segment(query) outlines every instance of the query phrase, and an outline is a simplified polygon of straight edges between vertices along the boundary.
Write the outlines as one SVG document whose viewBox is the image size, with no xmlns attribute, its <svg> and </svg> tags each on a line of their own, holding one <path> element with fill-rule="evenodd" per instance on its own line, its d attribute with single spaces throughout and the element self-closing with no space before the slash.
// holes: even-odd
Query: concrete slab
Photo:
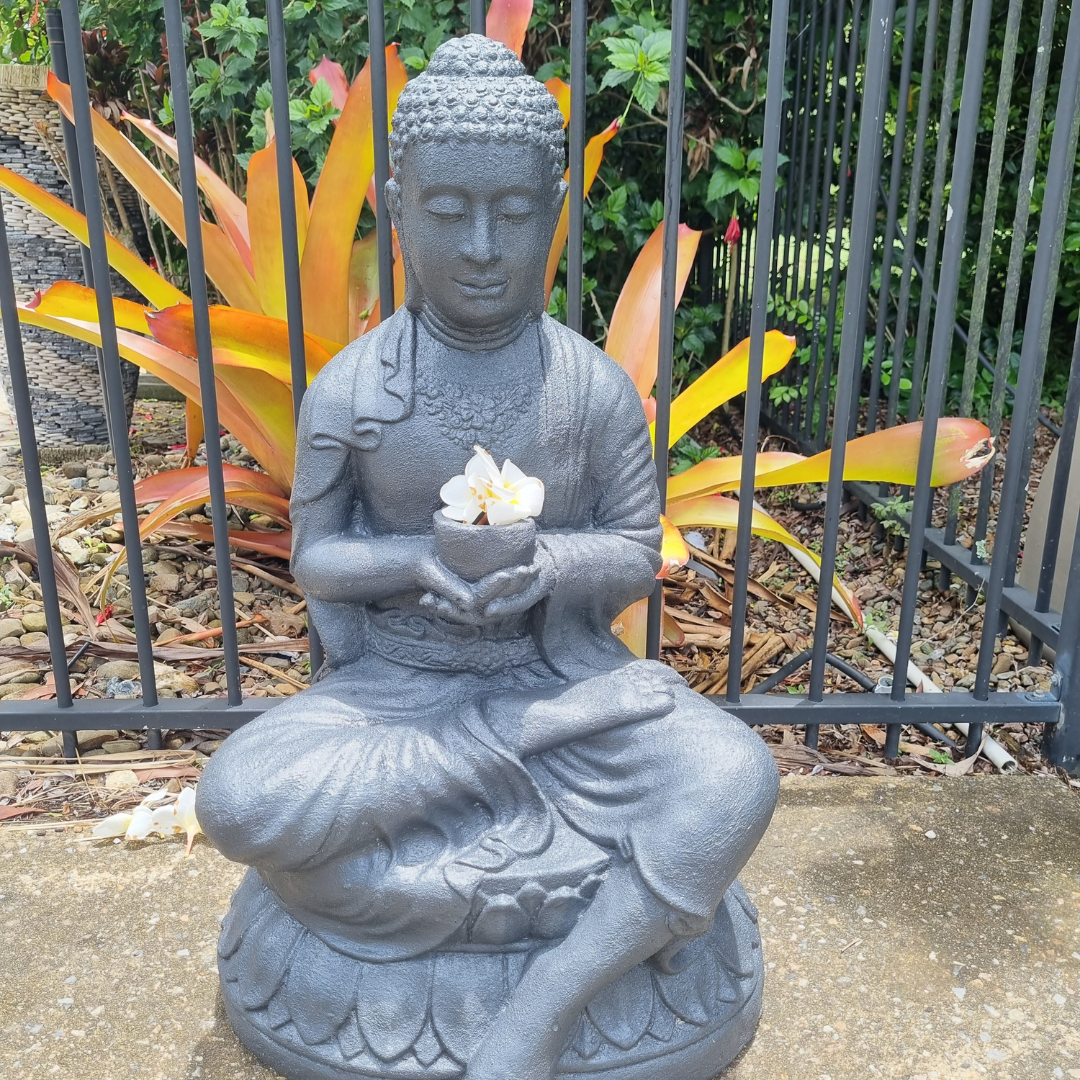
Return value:
<svg viewBox="0 0 1080 1080">
<path fill-rule="evenodd" d="M 1080 800 L 1058 782 L 1023 776 L 930 780 L 787 778 L 771 831 L 742 877 L 759 904 L 768 972 L 763 1023 L 755 1040 L 723 1080 L 844 1080 L 875 1077 L 934 1080 L 987 1076 L 1003 1080 L 1080 1080 Z M 214 950 L 219 921 L 241 873 L 200 840 L 189 860 L 176 843 L 161 841 L 138 847 L 75 841 L 75 832 L 38 834 L 0 829 L 0 1076 L 7 1080 L 121 1080 L 273 1080 L 236 1042 L 219 1007 Z"/>
</svg>

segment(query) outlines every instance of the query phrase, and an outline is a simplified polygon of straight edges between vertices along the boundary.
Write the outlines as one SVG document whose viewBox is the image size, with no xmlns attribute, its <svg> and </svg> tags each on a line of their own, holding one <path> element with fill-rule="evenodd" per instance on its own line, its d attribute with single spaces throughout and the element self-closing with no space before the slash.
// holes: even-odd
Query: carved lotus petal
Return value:
<svg viewBox="0 0 1080 1080">
<path fill-rule="evenodd" d="M 442 1053 L 442 1047 L 438 1039 L 435 1035 L 429 1022 L 423 1030 L 413 1046 L 413 1051 L 420 1063 L 427 1069 Z"/>
<path fill-rule="evenodd" d="M 576 890 L 564 886 L 552 891 L 542 905 L 536 919 L 536 933 L 539 938 L 554 939 L 564 937 L 570 932 L 580 915 L 588 905 L 589 901 L 580 896 Z"/>
<path fill-rule="evenodd" d="M 583 1015 L 580 1020 L 571 1044 L 576 1053 L 585 1060 L 591 1059 L 599 1050 L 603 1043 L 603 1038 L 587 1017 Z"/>
<path fill-rule="evenodd" d="M 675 974 L 669 975 L 654 972 L 655 986 L 663 1001 L 674 1014 L 686 1022 L 701 1026 L 714 1017 L 717 1001 L 716 987 L 719 963 L 712 949 L 699 939 L 686 946 L 690 953 L 689 962 L 685 969 Z"/>
<path fill-rule="evenodd" d="M 508 894 L 498 894 L 489 900 L 475 922 L 470 935 L 472 941 L 483 944 L 498 945 L 508 944 L 525 938 L 528 934 L 530 920 L 528 914 L 516 899 Z"/>
<path fill-rule="evenodd" d="M 307 1045 L 317 1045 L 330 1040 L 355 1006 L 357 970 L 355 960 L 332 950 L 310 932 L 294 952 L 284 990 L 286 1004 L 300 1036 Z"/>
<path fill-rule="evenodd" d="M 492 1020 L 499 1012 L 505 1000 L 503 980 L 503 955 L 496 953 L 445 953 L 436 955 L 431 1014 L 435 1031 L 449 1054 L 462 1064 L 466 1063 Z"/>
<path fill-rule="evenodd" d="M 753 958 L 749 955 L 743 956 L 740 951 L 740 942 L 735 930 L 729 903 L 725 902 L 719 907 L 709 939 L 717 953 L 718 959 L 733 983 L 750 977 L 753 973 Z M 732 996 L 724 998 L 731 1001 L 735 1000 L 738 995 L 736 990 L 732 989 Z"/>
<path fill-rule="evenodd" d="M 344 1057 L 349 1060 L 359 1055 L 365 1048 L 366 1044 L 354 1009 L 349 1014 L 336 1034 L 338 1045 Z"/>
<path fill-rule="evenodd" d="M 286 972 L 291 951 L 302 930 L 301 925 L 275 906 L 259 921 L 258 932 L 247 932 L 236 954 L 236 967 L 245 974 L 237 989 L 237 999 L 245 1009 L 253 1010 L 265 1007 L 281 984 Z"/>
<path fill-rule="evenodd" d="M 267 1015 L 269 1027 L 274 1030 L 284 1027 L 291 1019 L 284 993 L 283 991 L 275 994 L 267 1005 Z"/>
<path fill-rule="evenodd" d="M 600 992 L 587 1007 L 587 1016 L 606 1039 L 621 1049 L 628 1050 L 639 1042 L 649 1025 L 653 1010 L 653 987 L 650 969 L 645 965 L 639 964 Z"/>
<path fill-rule="evenodd" d="M 669 1042 L 674 1033 L 676 1022 L 676 1016 L 664 1003 L 661 997 L 657 994 L 654 1001 L 653 1013 L 647 1031 L 653 1037 L 662 1042 Z"/>
<path fill-rule="evenodd" d="M 426 1022 L 434 959 L 428 956 L 401 962 L 365 965 L 357 992 L 357 1014 L 362 1032 L 369 1047 L 382 1060 L 389 1061 L 399 1057 L 411 1048 L 420 1035 Z"/>
<path fill-rule="evenodd" d="M 257 920 L 261 919 L 274 905 L 271 895 L 262 884 L 254 870 L 249 870 L 245 875 L 233 898 L 230 908 L 222 924 L 222 932 L 218 944 L 218 957 L 223 960 L 232 957 L 240 945 L 246 933 L 253 929 Z"/>
</svg>

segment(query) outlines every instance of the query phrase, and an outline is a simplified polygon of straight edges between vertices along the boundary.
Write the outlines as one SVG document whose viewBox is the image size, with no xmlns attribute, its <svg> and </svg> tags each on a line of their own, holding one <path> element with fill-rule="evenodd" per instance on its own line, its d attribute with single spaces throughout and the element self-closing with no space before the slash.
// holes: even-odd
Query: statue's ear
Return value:
<svg viewBox="0 0 1080 1080">
<path fill-rule="evenodd" d="M 401 189 L 396 179 L 392 176 L 387 182 L 384 190 L 389 211 L 395 228 L 400 231 L 401 223 Z"/>
<path fill-rule="evenodd" d="M 552 227 L 553 235 L 565 202 L 569 187 L 565 180 L 560 179 L 557 185 L 553 201 L 553 222 Z"/>
</svg>

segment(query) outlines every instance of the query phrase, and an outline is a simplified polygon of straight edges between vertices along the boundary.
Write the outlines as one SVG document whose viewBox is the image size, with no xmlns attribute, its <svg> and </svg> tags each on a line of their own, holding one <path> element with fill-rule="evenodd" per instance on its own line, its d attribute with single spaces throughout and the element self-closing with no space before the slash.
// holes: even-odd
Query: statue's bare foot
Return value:
<svg viewBox="0 0 1080 1080">
<path fill-rule="evenodd" d="M 555 703 L 560 710 L 582 717 L 594 716 L 598 718 L 617 717 L 620 724 L 662 717 L 671 711 L 675 704 L 674 690 L 681 680 L 672 670 L 656 662 L 640 660 L 609 673 L 598 675 L 575 684 L 560 694 Z"/>
<path fill-rule="evenodd" d="M 561 1052 L 561 1045 L 553 1046 L 550 1031 L 546 1038 L 540 1033 L 522 1030 L 522 1025 L 505 1022 L 505 1012 L 493 1024 L 471 1057 L 465 1073 L 465 1080 L 554 1080 L 557 1063 Z"/>
</svg>

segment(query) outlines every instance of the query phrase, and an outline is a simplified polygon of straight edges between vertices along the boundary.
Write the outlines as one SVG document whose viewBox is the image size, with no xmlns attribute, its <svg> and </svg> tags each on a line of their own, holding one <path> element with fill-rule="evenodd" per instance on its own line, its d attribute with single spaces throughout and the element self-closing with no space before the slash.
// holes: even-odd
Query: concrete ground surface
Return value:
<svg viewBox="0 0 1080 1080">
<path fill-rule="evenodd" d="M 723 1080 L 847 1080 L 851 1078 L 1050 1080 L 1080 1077 L 1080 796 L 1055 780 L 1018 776 L 930 780 L 787 778 L 772 829 L 741 877 L 759 906 L 768 973 L 761 1030 Z M 188 860 L 177 842 L 159 841 L 138 845 L 78 841 L 79 831 L 35 832 L 0 828 L 0 1077 L 72 1080 L 272 1080 L 238 1044 L 221 1011 L 214 961 L 218 925 L 241 874 L 200 838 Z"/>
</svg>

